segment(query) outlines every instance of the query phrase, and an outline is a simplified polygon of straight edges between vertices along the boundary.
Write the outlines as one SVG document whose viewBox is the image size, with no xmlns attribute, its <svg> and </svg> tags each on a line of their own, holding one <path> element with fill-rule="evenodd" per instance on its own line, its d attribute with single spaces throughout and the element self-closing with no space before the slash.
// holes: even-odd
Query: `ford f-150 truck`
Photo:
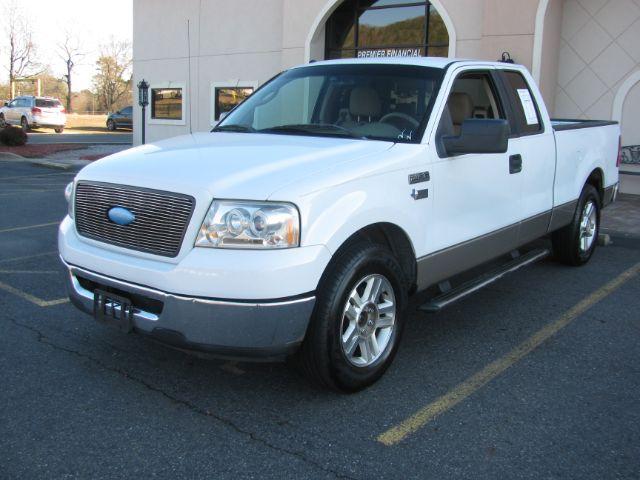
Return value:
<svg viewBox="0 0 640 480">
<path fill-rule="evenodd" d="M 382 376 L 396 353 L 405 322 L 408 296 L 426 289 L 434 295 L 422 308 L 431 312 L 552 251 L 557 260 L 575 266 L 586 263 L 596 249 L 601 209 L 615 199 L 617 193 L 620 131 L 616 122 L 550 119 L 538 89 L 524 67 L 512 64 L 432 58 L 373 59 L 316 62 L 285 71 L 264 85 L 208 133 L 196 133 L 136 147 L 85 166 L 66 190 L 70 211 L 59 228 L 59 249 L 72 303 L 98 320 L 151 336 L 167 344 L 237 358 L 291 358 L 323 386 L 349 392 L 366 387 Z M 527 247 L 541 237 L 549 238 L 550 249 Z M 467 278 L 471 270 L 485 272 L 476 278 Z M 493 267 L 504 256 L 504 265 Z M 483 271 L 489 261 L 493 270 Z"/>
</svg>

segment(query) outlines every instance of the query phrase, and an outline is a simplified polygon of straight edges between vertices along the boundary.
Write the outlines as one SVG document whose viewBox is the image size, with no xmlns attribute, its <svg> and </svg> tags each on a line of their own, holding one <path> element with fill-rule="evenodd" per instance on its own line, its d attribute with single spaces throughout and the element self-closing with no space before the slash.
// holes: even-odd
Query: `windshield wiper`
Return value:
<svg viewBox="0 0 640 480">
<path fill-rule="evenodd" d="M 246 125 L 236 124 L 230 124 L 228 125 L 224 125 L 218 126 L 212 129 L 212 132 L 230 132 L 249 133 L 257 131 L 252 127 Z"/>
<path fill-rule="evenodd" d="M 332 124 L 292 124 L 288 125 L 281 125 L 258 130 L 256 131 L 259 133 L 282 133 L 303 134 L 307 134 L 325 136 L 337 136 L 361 139 L 367 139 L 367 137 L 355 134 L 346 128 Z"/>
</svg>

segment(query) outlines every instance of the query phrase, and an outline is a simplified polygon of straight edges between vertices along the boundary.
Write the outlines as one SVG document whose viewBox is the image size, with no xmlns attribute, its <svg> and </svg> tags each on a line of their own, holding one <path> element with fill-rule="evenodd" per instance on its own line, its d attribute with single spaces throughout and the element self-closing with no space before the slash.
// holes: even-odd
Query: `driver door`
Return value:
<svg viewBox="0 0 640 480">
<path fill-rule="evenodd" d="M 431 144 L 433 158 L 437 158 L 431 169 L 433 185 L 433 219 L 427 224 L 428 252 L 446 252 L 445 268 L 452 274 L 481 263 L 517 247 L 517 225 L 521 218 L 521 177 L 510 168 L 511 142 L 506 153 L 475 153 L 450 155 L 436 146 L 443 135 L 459 136 L 464 120 L 473 118 L 506 119 L 506 112 L 491 69 L 481 70 L 475 69 L 460 70 L 448 85 L 447 101 L 440 113 L 441 117 L 435 140 Z"/>
<path fill-rule="evenodd" d="M 16 124 L 19 119 L 17 112 L 18 99 L 13 99 L 9 104 L 7 109 L 6 109 L 4 114 L 5 116 L 5 121 L 10 124 Z"/>
</svg>

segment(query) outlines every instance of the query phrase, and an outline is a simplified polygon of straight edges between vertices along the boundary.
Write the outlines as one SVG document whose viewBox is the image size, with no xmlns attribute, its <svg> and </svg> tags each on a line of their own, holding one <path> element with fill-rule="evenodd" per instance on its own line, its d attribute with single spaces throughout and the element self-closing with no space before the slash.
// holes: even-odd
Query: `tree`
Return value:
<svg viewBox="0 0 640 480">
<path fill-rule="evenodd" d="M 100 55 L 96 63 L 97 71 L 93 78 L 94 87 L 101 108 L 109 111 L 113 110 L 115 105 L 122 99 L 129 99 L 131 95 L 131 43 L 112 39 L 109 43 L 100 47 Z"/>
<path fill-rule="evenodd" d="M 6 35 L 9 41 L 8 58 L 9 84 L 12 89 L 16 78 L 36 76 L 39 72 L 40 66 L 36 59 L 36 49 L 33 41 L 31 28 L 27 18 L 19 8 L 15 0 L 13 0 L 5 4 L 4 13 L 4 18 L 6 19 L 5 28 Z"/>
<path fill-rule="evenodd" d="M 81 50 L 79 41 L 77 37 L 67 32 L 64 41 L 58 45 L 58 57 L 64 62 L 66 70 L 66 74 L 63 75 L 67 87 L 66 98 L 66 110 L 71 113 L 72 107 L 71 103 L 72 95 L 72 73 L 77 61 L 85 55 Z"/>
</svg>

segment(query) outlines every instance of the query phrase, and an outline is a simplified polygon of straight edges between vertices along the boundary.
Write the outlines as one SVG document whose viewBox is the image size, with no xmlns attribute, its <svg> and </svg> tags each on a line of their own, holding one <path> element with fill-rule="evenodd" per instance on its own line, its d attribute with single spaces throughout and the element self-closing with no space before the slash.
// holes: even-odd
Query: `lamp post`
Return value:
<svg viewBox="0 0 640 480">
<path fill-rule="evenodd" d="M 142 144 L 145 144 L 145 132 L 146 112 L 146 108 L 149 103 L 148 98 L 148 94 L 149 84 L 143 78 L 137 85 L 139 91 L 138 96 L 138 102 L 142 109 L 142 131 L 141 129 Z"/>
</svg>

